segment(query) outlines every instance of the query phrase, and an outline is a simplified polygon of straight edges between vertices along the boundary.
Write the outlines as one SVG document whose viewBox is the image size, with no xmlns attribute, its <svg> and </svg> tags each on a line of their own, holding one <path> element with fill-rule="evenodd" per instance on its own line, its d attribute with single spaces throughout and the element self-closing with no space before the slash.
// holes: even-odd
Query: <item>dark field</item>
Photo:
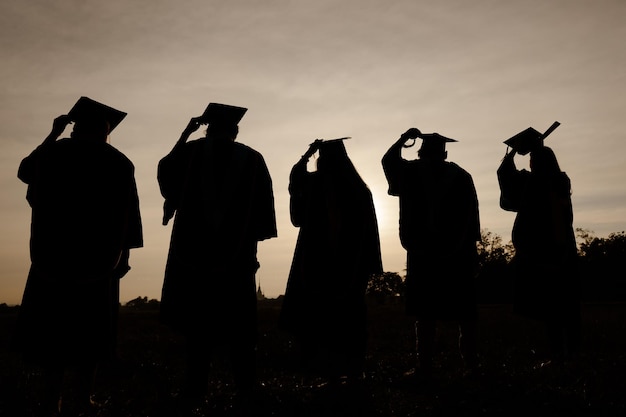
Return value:
<svg viewBox="0 0 626 417">
<path fill-rule="evenodd" d="M 542 332 L 538 324 L 511 315 L 509 306 L 482 306 L 480 310 L 479 343 L 482 367 L 478 375 L 468 379 L 461 376 L 455 325 L 442 323 L 437 339 L 441 353 L 436 359 L 436 379 L 430 386 L 420 388 L 403 383 L 402 375 L 412 367 L 413 326 L 399 305 L 371 306 L 369 351 L 366 377 L 362 385 L 333 387 L 302 384 L 294 372 L 294 350 L 287 337 L 275 327 L 280 306 L 271 301 L 260 304 L 259 376 L 262 384 L 256 398 L 243 405 L 234 398 L 225 352 L 218 352 L 212 382 L 213 392 L 195 415 L 326 416 L 559 416 L 626 416 L 626 304 L 584 304 L 583 309 L 583 351 L 578 361 L 540 368 Z M 182 340 L 157 322 L 157 312 L 153 309 L 133 310 L 124 306 L 120 316 L 119 359 L 100 368 L 97 382 L 97 400 L 103 403 L 96 416 L 176 416 L 182 373 Z M 34 397 L 41 387 L 40 375 L 37 369 L 26 366 L 9 350 L 10 330 L 15 318 L 15 309 L 5 309 L 0 315 L 0 416 L 35 416 Z"/>
</svg>

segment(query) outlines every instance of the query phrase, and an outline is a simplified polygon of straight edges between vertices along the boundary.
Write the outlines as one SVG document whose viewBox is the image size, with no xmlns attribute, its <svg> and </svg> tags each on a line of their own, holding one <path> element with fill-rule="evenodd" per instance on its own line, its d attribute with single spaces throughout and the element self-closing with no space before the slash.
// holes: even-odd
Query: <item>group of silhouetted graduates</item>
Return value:
<svg viewBox="0 0 626 417">
<path fill-rule="evenodd" d="M 32 209 L 31 266 L 17 323 L 16 345 L 26 358 L 43 367 L 47 389 L 41 408 L 55 414 L 69 407 L 84 411 L 92 408 L 91 387 L 98 362 L 112 358 L 115 352 L 120 279 L 129 271 L 129 249 L 143 247 L 142 229 L 133 164 L 106 140 L 126 114 L 83 96 L 68 114 L 55 119 L 51 133 L 20 165 L 18 177 L 28 185 L 27 199 Z M 236 141 L 244 108 L 210 102 L 203 115 L 191 119 L 171 152 L 158 163 L 158 182 L 164 199 L 163 224 L 173 223 L 162 293 L 160 319 L 184 335 L 186 342 L 185 404 L 192 406 L 207 394 L 212 350 L 219 344 L 228 344 L 235 384 L 240 393 L 252 393 L 256 387 L 256 307 L 257 242 L 277 236 L 272 182 L 262 154 Z M 377 223 L 372 194 L 350 160 L 343 139 L 314 141 L 291 170 L 289 186 L 291 222 L 300 229 L 278 325 L 292 336 L 299 347 L 302 376 L 322 377 L 332 382 L 357 380 L 363 376 L 367 341 L 365 292 L 371 276 L 383 272 Z M 459 322 L 460 347 L 466 375 L 477 371 L 475 276 L 478 268 L 477 243 L 481 239 L 477 196 L 471 175 L 454 163 L 447 161 L 446 143 L 455 141 L 436 133 L 426 134 L 413 127 L 399 137 L 381 160 L 391 194 L 400 198 L 400 240 L 407 252 L 406 311 L 416 319 L 417 361 L 412 378 L 426 382 L 431 378 L 436 324 L 440 319 Z M 577 352 L 580 335 L 580 316 L 569 178 L 560 169 L 553 152 L 542 143 L 547 134 L 528 129 L 505 142 L 511 146 L 498 171 L 502 208 L 517 212 L 512 238 L 515 249 L 515 311 L 545 321 L 549 330 L 553 360 Z M 76 397 L 61 403 L 63 381 L 70 373 L 77 382 Z M 402 149 L 418 138 L 423 141 L 415 161 L 402 158 Z M 513 160 L 515 153 L 530 153 L 531 171 L 517 170 Z M 205 138 L 188 140 L 201 125 L 207 125 Z M 71 137 L 57 140 L 71 121 L 75 124 Z M 318 152 L 317 168 L 310 172 L 306 163 Z"/>
</svg>

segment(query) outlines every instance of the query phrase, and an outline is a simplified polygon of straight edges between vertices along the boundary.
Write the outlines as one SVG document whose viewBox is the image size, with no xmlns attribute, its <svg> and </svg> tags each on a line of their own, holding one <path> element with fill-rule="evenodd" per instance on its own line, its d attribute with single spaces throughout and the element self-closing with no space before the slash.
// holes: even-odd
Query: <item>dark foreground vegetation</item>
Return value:
<svg viewBox="0 0 626 417">
<path fill-rule="evenodd" d="M 461 376 L 455 325 L 444 323 L 438 335 L 438 347 L 442 353 L 436 359 L 436 379 L 428 387 L 419 387 L 406 383 L 402 375 L 412 367 L 413 329 L 400 304 L 371 305 L 370 310 L 370 337 L 367 372 L 361 384 L 330 387 L 319 380 L 304 384 L 295 372 L 295 350 L 288 338 L 276 328 L 280 301 L 268 300 L 260 303 L 259 373 L 261 385 L 256 396 L 243 405 L 234 395 L 225 352 L 220 351 L 216 357 L 211 394 L 194 415 L 323 416 L 530 416 L 626 416 L 626 305 L 622 303 L 588 303 L 583 306 L 583 350 L 578 360 L 542 367 L 541 328 L 535 323 L 512 315 L 508 305 L 483 305 L 480 309 L 480 348 L 482 367 L 478 374 L 468 378 Z M 138 307 L 122 306 L 119 334 L 119 358 L 100 369 L 97 384 L 97 399 L 102 405 L 95 416 L 177 416 L 183 369 L 181 339 L 157 322 L 158 303 L 149 303 Z M 39 370 L 25 364 L 9 350 L 10 334 L 17 308 L 0 308 L 0 416 L 36 416 L 36 395 L 42 389 Z"/>
</svg>

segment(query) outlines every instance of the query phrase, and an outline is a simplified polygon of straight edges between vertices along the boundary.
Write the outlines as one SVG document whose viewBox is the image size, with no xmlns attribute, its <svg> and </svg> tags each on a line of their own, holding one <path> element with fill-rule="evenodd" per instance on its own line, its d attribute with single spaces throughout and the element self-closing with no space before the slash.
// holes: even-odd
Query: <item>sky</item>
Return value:
<svg viewBox="0 0 626 417">
<path fill-rule="evenodd" d="M 131 270 L 121 283 L 121 302 L 140 296 L 159 299 L 172 225 L 161 226 L 162 200 L 156 179 L 157 162 L 171 150 L 190 118 L 200 115 L 210 101 L 248 107 L 237 140 L 263 153 L 273 181 L 279 237 L 259 244 L 257 279 L 267 297 L 276 297 L 284 292 L 298 231 L 289 221 L 288 175 L 291 168 L 314 139 L 351 136 L 346 146 L 353 163 L 373 193 L 379 224 L 384 270 L 404 274 L 406 256 L 398 237 L 398 200 L 389 195 L 380 161 L 387 148 L 410 126 L 458 139 L 448 146 L 448 158 L 472 174 L 480 203 L 481 227 L 509 241 L 514 214 L 500 209 L 496 171 L 507 147 L 501 142 L 530 126 L 542 132 L 556 120 L 562 124 L 547 139 L 571 180 L 575 227 L 591 230 L 599 237 L 626 230 L 626 47 L 626 0 L 532 0 L 518 1 L 496 0 L 301 0 L 133 0 L 28 0 L 2 0 L 0 12 L 0 303 L 20 304 L 29 266 L 30 209 L 25 199 L 26 186 L 16 178 L 19 162 L 41 143 L 51 129 L 53 118 L 66 113 L 80 96 L 86 96 L 129 113 L 110 138 L 111 144 L 127 155 L 135 164 L 146 247 L 131 251 Z M 527 167 L 527 158 L 516 156 L 518 167 Z M 407 159 L 414 158 L 417 147 L 404 151 Z"/>
</svg>

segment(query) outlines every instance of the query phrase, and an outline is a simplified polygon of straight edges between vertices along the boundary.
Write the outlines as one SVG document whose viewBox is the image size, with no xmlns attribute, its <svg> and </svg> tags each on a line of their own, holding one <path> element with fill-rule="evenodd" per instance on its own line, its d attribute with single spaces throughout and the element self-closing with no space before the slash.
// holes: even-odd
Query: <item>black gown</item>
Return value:
<svg viewBox="0 0 626 417">
<path fill-rule="evenodd" d="M 514 310 L 519 314 L 538 319 L 561 319 L 578 314 L 580 294 L 580 279 L 576 270 L 577 260 L 577 250 L 573 225 L 573 212 L 570 191 L 570 179 L 563 171 L 547 176 L 516 169 L 512 158 L 505 158 L 498 170 L 498 178 L 501 191 L 500 205 L 504 210 L 517 212 L 512 232 L 512 241 L 515 248 L 515 255 L 512 262 L 514 273 Z"/>
<path fill-rule="evenodd" d="M 30 359 L 45 363 L 72 363 L 110 358 L 114 354 L 117 315 L 119 302 L 119 280 L 128 270 L 128 249 L 142 247 L 142 229 L 133 163 L 120 152 L 107 143 L 69 138 L 41 146 L 23 160 L 17 176 L 28 185 L 27 199 L 32 208 L 31 241 L 31 266 L 18 318 L 16 340 L 18 348 Z"/>
<path fill-rule="evenodd" d="M 241 143 L 203 138 L 188 142 L 180 149 L 174 150 L 160 161 L 158 169 L 158 181 L 165 200 L 166 216 L 176 213 L 174 221 L 161 298 L 161 317 L 164 322 L 184 332 L 208 332 L 218 334 L 234 331 L 254 336 L 256 329 L 256 299 L 255 274 L 259 266 L 256 256 L 257 242 L 277 236 L 272 183 L 268 170 L 261 154 Z"/>
<path fill-rule="evenodd" d="M 345 154 L 340 163 L 332 169 L 307 172 L 306 161 L 301 161 L 293 167 L 290 177 L 290 209 L 292 224 L 300 228 L 281 311 L 280 322 L 282 328 L 296 337 L 307 350 L 319 346 L 330 351 L 344 366 L 334 372 L 358 372 L 365 353 L 366 335 L 366 316 L 365 293 L 370 276 L 383 272 L 377 221 L 371 193 L 354 168 Z"/>
<path fill-rule="evenodd" d="M 474 318 L 476 313 L 474 280 L 478 265 L 476 242 L 480 240 L 480 226 L 477 196 L 471 175 L 454 163 L 445 161 L 405 160 L 394 151 L 389 151 L 383 159 L 383 166 L 389 186 L 389 194 L 400 198 L 400 218 L 399 222 L 401 243 L 407 251 L 406 304 L 407 313 L 422 319 L 437 319 L 458 320 Z"/>
</svg>

